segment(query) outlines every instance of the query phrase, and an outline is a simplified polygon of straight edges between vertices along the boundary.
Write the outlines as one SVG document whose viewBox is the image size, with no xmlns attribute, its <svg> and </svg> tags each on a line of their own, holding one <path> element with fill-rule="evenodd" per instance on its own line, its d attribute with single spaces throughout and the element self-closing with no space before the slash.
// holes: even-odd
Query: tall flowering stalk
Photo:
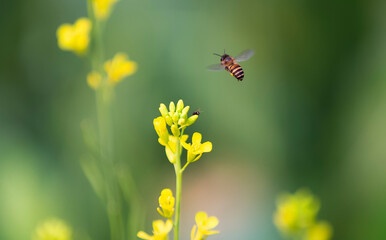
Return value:
<svg viewBox="0 0 386 240">
<path fill-rule="evenodd" d="M 165 147 L 165 154 L 169 161 L 174 167 L 176 178 L 176 197 L 174 197 L 172 191 L 169 189 L 162 190 L 159 200 L 159 207 L 157 210 L 161 216 L 167 219 L 166 222 L 159 220 L 153 221 L 153 235 L 149 235 L 142 231 L 138 232 L 137 237 L 148 240 L 167 240 L 169 232 L 174 228 L 174 240 L 179 240 L 179 231 L 181 199 L 182 183 L 182 176 L 187 166 L 191 163 L 196 161 L 201 158 L 202 154 L 212 150 L 212 142 L 201 143 L 202 139 L 202 135 L 196 131 L 193 135 L 191 143 L 187 143 L 189 136 L 184 134 L 185 129 L 193 124 L 198 119 L 198 113 L 188 117 L 189 106 L 184 106 L 183 100 L 179 100 L 176 105 L 171 101 L 169 105 L 169 109 L 162 103 L 159 109 L 161 116 L 154 119 L 153 124 L 158 136 L 158 142 Z M 215 217 L 208 217 L 205 212 L 200 212 L 196 214 L 196 225 L 192 228 L 191 240 L 204 240 L 210 235 L 219 233 L 213 230 L 218 224 L 218 219 Z M 187 150 L 186 161 L 182 168 L 181 156 L 183 149 Z M 168 126 L 170 129 L 171 134 L 169 133 Z"/>
<path fill-rule="evenodd" d="M 88 156 L 83 158 L 81 163 L 84 171 L 95 191 L 105 204 L 106 209 L 109 220 L 112 240 L 132 239 L 137 228 L 137 224 L 141 223 L 140 208 L 140 201 L 127 166 L 117 166 L 114 155 L 114 149 L 112 119 L 111 109 L 113 104 L 115 86 L 125 78 L 133 74 L 137 71 L 137 66 L 136 62 L 130 60 L 126 54 L 121 52 L 116 53 L 112 59 L 105 60 L 104 55 L 103 32 L 103 26 L 110 15 L 114 6 L 119 0 L 86 0 L 88 8 L 88 18 L 83 17 L 77 20 L 73 25 L 69 24 L 60 25 L 57 31 L 58 45 L 63 51 L 71 51 L 75 53 L 80 57 L 87 56 L 91 66 L 91 70 L 87 77 L 87 83 L 91 89 L 95 90 L 97 113 L 98 130 L 94 134 L 94 129 L 88 121 L 82 122 L 82 128 L 86 143 L 90 150 Z M 130 206 L 126 217 L 124 215 L 124 202 Z"/>
</svg>

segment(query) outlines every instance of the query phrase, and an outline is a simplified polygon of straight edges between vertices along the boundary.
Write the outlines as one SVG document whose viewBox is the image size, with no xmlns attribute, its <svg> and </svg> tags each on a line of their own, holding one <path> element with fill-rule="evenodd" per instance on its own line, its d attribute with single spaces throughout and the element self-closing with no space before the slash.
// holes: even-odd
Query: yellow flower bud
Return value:
<svg viewBox="0 0 386 240">
<path fill-rule="evenodd" d="M 190 117 L 189 117 L 186 123 L 186 126 L 190 126 L 191 125 L 197 120 L 198 116 L 199 115 L 194 115 Z"/>
<path fill-rule="evenodd" d="M 98 89 L 101 84 L 102 80 L 102 78 L 101 76 L 98 72 L 94 71 L 92 72 L 90 72 L 87 76 L 87 82 L 90 87 L 95 90 Z"/>
<path fill-rule="evenodd" d="M 181 115 L 180 117 L 183 118 L 187 118 L 187 114 L 190 108 L 191 107 L 187 106 L 182 110 Z"/>
<path fill-rule="evenodd" d="M 171 130 L 174 136 L 178 137 L 180 135 L 180 131 L 177 125 L 175 124 L 174 123 L 171 127 Z"/>
<path fill-rule="evenodd" d="M 179 116 L 178 112 L 175 112 L 172 117 L 173 122 L 176 123 L 178 122 Z"/>
<path fill-rule="evenodd" d="M 177 107 L 176 111 L 180 113 L 181 113 L 182 109 L 183 111 L 184 105 L 183 100 L 180 99 L 177 103 Z"/>
<path fill-rule="evenodd" d="M 170 126 L 172 126 L 173 122 L 172 118 L 168 115 L 165 117 L 166 123 Z"/>
<path fill-rule="evenodd" d="M 172 116 L 174 114 L 175 110 L 175 105 L 173 101 L 171 101 L 169 105 L 169 114 Z"/>
<path fill-rule="evenodd" d="M 178 121 L 178 125 L 184 125 L 186 121 L 184 118 L 180 118 Z"/>
<path fill-rule="evenodd" d="M 160 104 L 160 106 L 159 110 L 161 114 L 164 118 L 169 114 L 166 106 L 164 105 L 166 104 Z"/>
<path fill-rule="evenodd" d="M 157 208 L 157 210 L 160 214 L 162 216 L 166 218 L 170 218 L 172 217 L 174 212 L 174 208 L 175 198 L 174 198 L 171 190 L 169 189 L 163 189 L 159 198 L 159 205 L 161 208 Z"/>
</svg>

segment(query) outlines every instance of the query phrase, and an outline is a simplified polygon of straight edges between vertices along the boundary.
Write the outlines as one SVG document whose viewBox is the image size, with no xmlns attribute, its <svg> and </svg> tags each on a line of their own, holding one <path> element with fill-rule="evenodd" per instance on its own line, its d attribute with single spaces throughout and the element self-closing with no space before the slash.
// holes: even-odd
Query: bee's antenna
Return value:
<svg viewBox="0 0 386 240">
<path fill-rule="evenodd" d="M 213 54 L 221 57 L 221 55 L 216 53 L 213 53 Z"/>
<path fill-rule="evenodd" d="M 224 50 L 224 56 L 225 54 L 225 48 Z"/>
</svg>

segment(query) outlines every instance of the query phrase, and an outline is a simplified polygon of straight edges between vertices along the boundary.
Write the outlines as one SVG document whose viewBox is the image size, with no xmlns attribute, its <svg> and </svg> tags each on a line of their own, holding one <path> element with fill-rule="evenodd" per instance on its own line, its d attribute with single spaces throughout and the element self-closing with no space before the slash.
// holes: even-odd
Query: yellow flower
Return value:
<svg viewBox="0 0 386 240">
<path fill-rule="evenodd" d="M 101 20 L 105 20 L 110 14 L 111 10 L 114 5 L 118 0 L 91 0 L 93 1 L 93 5 L 94 13 L 97 19 Z"/>
<path fill-rule="evenodd" d="M 72 238 L 72 232 L 70 228 L 62 221 L 57 219 L 52 219 L 47 221 L 42 224 L 37 228 L 33 238 L 35 240 L 71 240 Z"/>
<path fill-rule="evenodd" d="M 153 123 L 154 127 L 159 137 L 159 139 L 158 140 L 161 145 L 165 146 L 168 144 L 169 140 L 169 133 L 166 127 L 166 123 L 164 118 L 163 117 L 159 117 L 155 119 L 154 118 Z"/>
<path fill-rule="evenodd" d="M 200 133 L 196 132 L 193 135 L 192 140 L 192 144 L 184 142 L 182 142 L 182 143 L 184 147 L 188 152 L 187 159 L 188 162 L 192 162 L 196 161 L 201 157 L 204 152 L 210 152 L 212 149 L 212 143 L 208 141 L 202 144 L 201 145 L 202 136 Z"/>
<path fill-rule="evenodd" d="M 88 47 L 90 39 L 91 21 L 87 18 L 80 18 L 73 25 L 69 24 L 62 24 L 57 30 L 57 35 L 58 43 L 59 47 L 63 50 L 73 51 L 80 55 L 84 54 Z"/>
<path fill-rule="evenodd" d="M 157 210 L 161 216 L 165 217 L 170 219 L 173 215 L 174 211 L 175 198 L 174 198 L 171 190 L 169 189 L 163 189 L 159 198 L 159 205 L 162 209 L 162 212 L 160 208 L 157 208 Z"/>
<path fill-rule="evenodd" d="M 332 235 L 332 228 L 330 224 L 326 222 L 320 222 L 310 227 L 307 231 L 304 240 L 327 240 L 331 239 Z"/>
<path fill-rule="evenodd" d="M 276 226 L 282 233 L 290 235 L 293 234 L 298 234 L 310 226 L 314 224 L 316 216 L 319 210 L 320 206 L 319 201 L 308 191 L 303 189 L 298 191 L 294 194 L 285 194 L 279 197 L 277 204 L 277 209 L 274 215 L 274 222 Z"/>
<path fill-rule="evenodd" d="M 87 82 L 90 87 L 95 90 L 98 89 L 101 84 L 102 80 L 102 77 L 98 72 L 94 71 L 92 72 L 90 72 L 87 76 Z"/>
<path fill-rule="evenodd" d="M 190 108 L 189 106 L 184 106 L 183 100 L 180 99 L 177 103 L 177 107 L 172 100 L 169 105 L 169 111 L 167 108 L 165 104 L 161 104 L 159 110 L 161 114 L 165 119 L 166 123 L 170 126 L 174 126 L 174 128 L 178 128 L 178 125 L 183 128 L 193 124 L 197 119 L 199 117 L 196 115 L 194 115 L 188 118 L 187 114 Z M 178 132 L 176 130 L 174 135 L 176 136 Z"/>
<path fill-rule="evenodd" d="M 108 83 L 114 85 L 119 82 L 124 78 L 135 73 L 137 69 L 137 63 L 133 61 L 129 61 L 127 55 L 123 53 L 117 53 L 113 58 L 112 60 L 109 60 L 105 62 L 104 66 L 106 73 L 107 71 L 108 79 Z"/>
<path fill-rule="evenodd" d="M 170 232 L 173 226 L 172 222 L 171 220 L 167 220 L 165 223 L 161 220 L 155 220 L 157 221 L 153 221 L 153 235 L 151 236 L 142 231 L 138 232 L 137 236 L 142 239 L 149 240 L 166 240 L 167 238 L 168 233 Z"/>
<path fill-rule="evenodd" d="M 193 226 L 191 234 L 191 240 L 199 240 L 206 239 L 207 236 L 219 233 L 219 231 L 215 231 L 211 229 L 215 228 L 218 224 L 219 222 L 217 218 L 213 216 L 209 218 L 205 212 L 198 212 L 195 217 L 196 225 Z"/>
</svg>

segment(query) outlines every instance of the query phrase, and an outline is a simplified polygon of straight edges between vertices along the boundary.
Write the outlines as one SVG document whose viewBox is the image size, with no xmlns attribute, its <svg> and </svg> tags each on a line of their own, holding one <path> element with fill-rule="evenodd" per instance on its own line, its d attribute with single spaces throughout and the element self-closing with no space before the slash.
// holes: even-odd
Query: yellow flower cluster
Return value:
<svg viewBox="0 0 386 240">
<path fill-rule="evenodd" d="M 207 238 L 207 236 L 219 233 L 219 231 L 215 231 L 211 229 L 215 228 L 218 224 L 219 222 L 217 218 L 213 216 L 209 218 L 205 212 L 198 212 L 195 217 L 196 225 L 193 226 L 191 233 L 191 240 L 203 240 Z"/>
<path fill-rule="evenodd" d="M 72 238 L 72 232 L 70 228 L 63 221 L 56 219 L 50 219 L 52 220 L 48 220 L 39 226 L 38 227 L 33 237 L 33 240 L 71 240 Z"/>
<path fill-rule="evenodd" d="M 96 18 L 100 20 L 104 20 L 109 16 L 113 6 L 119 0 L 92 0 L 93 4 L 94 13 Z"/>
<path fill-rule="evenodd" d="M 277 203 L 277 209 L 274 215 L 274 222 L 279 231 L 286 236 L 299 236 L 305 240 L 329 240 L 332 235 L 332 227 L 326 222 L 317 222 L 316 218 L 320 208 L 319 200 L 308 191 L 309 190 L 301 189 L 294 194 L 289 194 L 287 193 L 279 196 Z"/>
<path fill-rule="evenodd" d="M 75 52 L 75 53 L 80 55 L 84 54 L 88 47 L 90 41 L 91 21 L 87 18 L 79 18 L 73 25 L 69 24 L 62 24 L 57 30 L 58 45 L 62 50 L 71 51 Z"/>
<path fill-rule="evenodd" d="M 173 227 L 173 223 L 171 219 L 174 213 L 174 208 L 175 198 L 174 198 L 171 190 L 169 189 L 163 189 L 159 198 L 159 206 L 162 208 L 157 208 L 157 210 L 161 216 L 162 216 L 169 219 L 165 223 L 161 220 L 159 220 L 153 221 L 153 235 L 151 236 L 142 231 L 138 232 L 137 236 L 142 239 L 151 240 L 166 240 L 169 232 L 171 231 Z"/>
<path fill-rule="evenodd" d="M 162 116 L 161 116 L 153 120 L 154 127 L 159 137 L 158 141 L 161 145 L 165 146 L 165 151 L 168 158 L 170 162 L 174 164 L 176 160 L 177 151 L 182 151 L 176 147 L 179 141 L 183 147 L 188 151 L 187 156 L 187 163 L 193 162 L 197 160 L 201 157 L 204 152 L 210 152 L 212 149 L 212 142 L 206 142 L 201 144 L 202 135 L 199 133 L 194 133 L 192 139 L 192 143 L 186 143 L 189 135 L 182 135 L 186 127 L 192 125 L 197 119 L 199 115 L 193 115 L 188 117 L 189 106 L 184 106 L 183 100 L 179 100 L 176 107 L 175 102 L 170 102 L 168 111 L 167 107 L 163 104 L 161 104 L 159 110 Z M 168 133 L 167 124 L 170 128 L 172 135 Z"/>
</svg>

